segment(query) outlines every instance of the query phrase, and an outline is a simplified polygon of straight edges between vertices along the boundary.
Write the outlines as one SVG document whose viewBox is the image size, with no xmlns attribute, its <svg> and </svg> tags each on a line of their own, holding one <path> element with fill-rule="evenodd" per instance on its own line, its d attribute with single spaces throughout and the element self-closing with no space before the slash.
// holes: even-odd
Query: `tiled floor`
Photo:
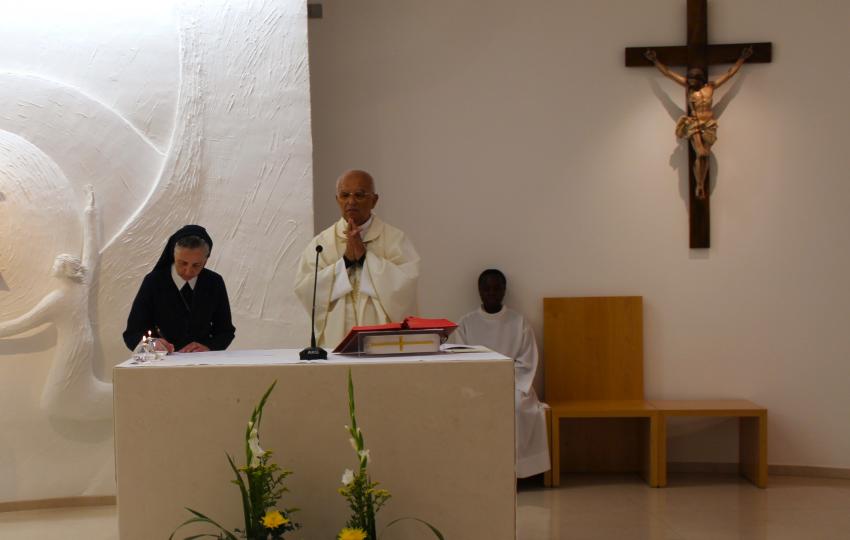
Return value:
<svg viewBox="0 0 850 540">
<path fill-rule="evenodd" d="M 540 487 L 522 487 L 518 497 L 518 540 L 583 539 L 625 540 L 642 539 L 691 540 L 798 540 L 829 540 L 850 538 L 850 480 L 817 479 L 773 476 L 769 489 L 761 490 L 738 478 L 713 475 L 670 475 L 669 487 L 661 489 L 649 488 L 634 476 L 565 476 L 559 489 L 551 490 Z M 0 513 L 0 540 L 62 539 L 67 540 L 118 540 L 115 507 L 86 508 Z"/>
<path fill-rule="evenodd" d="M 47 510 L 38 510 L 0 513 L 0 540 L 25 540 L 48 539 L 79 540 L 118 540 L 118 534 L 116 506 L 106 506 L 104 507 L 69 508 Z"/>
<path fill-rule="evenodd" d="M 668 487 L 660 489 L 649 488 L 636 477 L 588 476 L 564 476 L 560 489 L 522 488 L 518 500 L 518 540 L 570 539 L 575 540 L 596 539 L 617 540 L 648 539 L 685 540 L 787 540 L 850 539 L 850 480 L 819 479 L 772 476 L 769 489 L 761 490 L 734 476 L 670 474 Z"/>
</svg>

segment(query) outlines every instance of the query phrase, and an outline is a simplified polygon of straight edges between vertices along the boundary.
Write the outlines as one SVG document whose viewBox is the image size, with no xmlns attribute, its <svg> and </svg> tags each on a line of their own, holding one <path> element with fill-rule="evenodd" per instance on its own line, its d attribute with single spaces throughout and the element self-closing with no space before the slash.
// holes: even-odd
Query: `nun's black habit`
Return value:
<svg viewBox="0 0 850 540">
<path fill-rule="evenodd" d="M 177 351 L 192 342 L 203 344 L 211 350 L 225 350 L 235 337 L 226 288 L 222 277 L 214 271 L 204 268 L 197 277 L 192 297 L 192 302 L 188 309 L 172 277 L 172 268 L 174 261 L 174 248 L 179 239 L 190 236 L 197 236 L 205 240 L 212 250 L 212 240 L 203 227 L 196 225 L 186 225 L 170 237 L 160 258 L 151 272 L 145 276 L 131 308 L 123 338 L 128 348 L 133 350 L 148 331 L 171 342 Z"/>
</svg>

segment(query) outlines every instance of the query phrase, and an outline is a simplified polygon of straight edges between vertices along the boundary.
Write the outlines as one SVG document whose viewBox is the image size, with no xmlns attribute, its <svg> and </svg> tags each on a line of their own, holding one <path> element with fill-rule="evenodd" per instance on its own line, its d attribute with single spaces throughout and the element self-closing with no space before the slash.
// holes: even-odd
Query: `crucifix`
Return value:
<svg viewBox="0 0 850 540">
<path fill-rule="evenodd" d="M 626 66 L 656 66 L 663 74 L 686 87 L 686 115 L 679 119 L 676 128 L 677 136 L 689 138 L 688 152 L 690 244 L 690 248 L 708 248 L 710 244 L 709 195 L 708 185 L 709 175 L 708 165 L 711 146 L 716 138 L 717 123 L 711 110 L 714 88 L 725 82 L 734 75 L 744 62 L 765 63 L 772 61 L 772 43 L 707 45 L 707 0 L 687 0 L 687 46 L 635 47 L 626 48 Z M 708 65 L 734 62 L 733 68 L 713 82 L 708 80 Z M 687 77 L 672 72 L 666 66 L 687 66 Z"/>
</svg>

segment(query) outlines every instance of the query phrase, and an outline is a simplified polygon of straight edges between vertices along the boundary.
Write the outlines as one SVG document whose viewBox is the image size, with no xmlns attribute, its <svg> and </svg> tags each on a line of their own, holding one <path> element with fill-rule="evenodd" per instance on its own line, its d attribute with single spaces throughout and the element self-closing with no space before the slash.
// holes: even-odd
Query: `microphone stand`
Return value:
<svg viewBox="0 0 850 540">
<path fill-rule="evenodd" d="M 316 302 L 317 280 L 319 254 L 323 251 L 322 245 L 316 245 L 316 254 L 314 274 L 314 285 L 311 320 L 311 339 L 310 346 L 300 351 L 299 356 L 301 360 L 327 360 L 327 352 L 316 345 L 315 326 L 315 312 Z"/>
</svg>

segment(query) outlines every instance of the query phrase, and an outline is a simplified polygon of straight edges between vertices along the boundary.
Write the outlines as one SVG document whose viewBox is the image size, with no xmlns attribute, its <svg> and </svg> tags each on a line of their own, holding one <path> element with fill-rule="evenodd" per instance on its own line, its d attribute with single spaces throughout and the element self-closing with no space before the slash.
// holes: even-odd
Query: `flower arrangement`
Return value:
<svg viewBox="0 0 850 540">
<path fill-rule="evenodd" d="M 273 452 L 261 448 L 259 442 L 259 429 L 265 404 L 277 382 L 276 380 L 266 391 L 253 411 L 245 432 L 246 465 L 237 468 L 232 457 L 226 454 L 230 466 L 235 476 L 235 480 L 230 481 L 240 488 L 244 518 L 244 529 L 235 529 L 232 533 L 207 516 L 190 508 L 185 508 L 194 516 L 178 526 L 168 539 L 172 540 L 178 529 L 192 523 L 206 523 L 216 527 L 218 532 L 190 536 L 183 540 L 191 540 L 205 538 L 215 538 L 221 540 L 281 540 L 287 532 L 297 529 L 299 525 L 291 520 L 291 514 L 297 510 L 293 508 L 283 509 L 276 508 L 277 502 L 287 489 L 284 485 L 284 479 L 292 473 L 269 461 Z"/>
<path fill-rule="evenodd" d="M 378 488 L 380 482 L 372 482 L 367 469 L 371 459 L 370 452 L 366 447 L 363 433 L 357 424 L 355 410 L 354 387 L 350 368 L 348 374 L 348 396 L 350 424 L 344 427 L 350 436 L 350 442 L 358 457 L 359 465 L 357 471 L 346 469 L 342 477 L 342 487 L 337 490 L 348 501 L 351 511 L 351 515 L 345 526 L 338 535 L 337 540 L 377 540 L 376 514 L 392 496 L 388 490 Z M 430 524 L 418 518 L 399 518 L 387 524 L 385 529 L 400 521 L 407 519 L 415 520 L 427 526 L 439 540 L 445 540 L 440 531 Z"/>
</svg>

